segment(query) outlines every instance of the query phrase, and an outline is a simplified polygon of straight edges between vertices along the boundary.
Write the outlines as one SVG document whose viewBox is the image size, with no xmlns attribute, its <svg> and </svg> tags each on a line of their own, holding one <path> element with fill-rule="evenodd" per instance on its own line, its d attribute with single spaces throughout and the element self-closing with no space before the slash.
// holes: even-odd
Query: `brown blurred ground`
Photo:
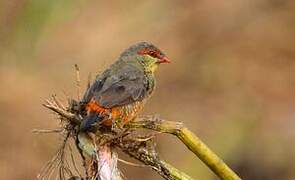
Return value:
<svg viewBox="0 0 295 180">
<path fill-rule="evenodd" d="M 197 134 L 218 154 L 245 179 L 295 179 L 295 130 L 295 33 L 295 2 L 291 0 L 279 1 L 274 0 L 180 1 L 140 1 L 34 0 L 1 0 L 0 5 L 0 80 L 1 84 L 0 103 L 1 122 L 0 131 L 0 179 L 34 179 L 44 163 L 51 158 L 57 148 L 58 137 L 54 135 L 35 135 L 30 132 L 35 128 L 53 128 L 59 126 L 54 116 L 40 106 L 43 100 L 51 94 L 56 93 L 65 100 L 67 95 L 75 97 L 73 64 L 78 63 L 81 67 L 84 84 L 90 71 L 94 74 L 101 71 L 116 59 L 121 51 L 132 43 L 145 40 L 153 42 L 163 49 L 174 63 L 160 67 L 158 74 L 158 89 L 145 108 L 144 114 L 158 114 L 170 120 L 182 121 Z M 163 158 L 197 179 L 215 179 L 214 175 L 175 138 L 162 135 L 158 140 L 158 146 Z M 151 170 L 122 165 L 123 171 L 128 179 L 161 179 Z"/>
</svg>

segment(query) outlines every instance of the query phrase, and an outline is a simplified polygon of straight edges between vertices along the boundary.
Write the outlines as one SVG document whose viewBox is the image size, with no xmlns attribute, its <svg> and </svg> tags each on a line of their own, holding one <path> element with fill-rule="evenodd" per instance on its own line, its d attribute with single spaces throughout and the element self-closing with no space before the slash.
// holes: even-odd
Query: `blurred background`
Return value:
<svg viewBox="0 0 295 180">
<path fill-rule="evenodd" d="M 67 96 L 76 98 L 74 63 L 79 64 L 84 86 L 89 73 L 97 74 L 114 62 L 123 49 L 136 42 L 143 41 L 152 42 L 161 48 L 174 63 L 161 66 L 157 72 L 158 87 L 154 95 L 147 104 L 143 114 L 159 114 L 162 118 L 183 122 L 205 142 L 236 171 L 244 179 L 284 179 L 288 180 L 295 179 L 295 119 L 295 2 L 291 0 L 278 1 L 274 0 L 230 0 L 224 1 L 216 0 L 180 1 L 174 0 L 150 1 L 50 0 L 1 0 L 0 5 L 0 111 L 1 115 L 0 138 L 0 179 L 35 179 L 41 168 L 56 152 L 60 139 L 57 135 L 44 134 L 40 135 L 33 134 L 31 130 L 37 128 L 45 129 L 59 127 L 56 117 L 40 105 L 52 94 L 57 94 L 65 103 Z M 215 175 L 177 139 L 171 136 L 160 135 L 157 140 L 161 157 L 196 179 L 216 179 Z M 158 180 L 162 179 L 151 170 L 119 164 L 127 179 Z"/>
</svg>

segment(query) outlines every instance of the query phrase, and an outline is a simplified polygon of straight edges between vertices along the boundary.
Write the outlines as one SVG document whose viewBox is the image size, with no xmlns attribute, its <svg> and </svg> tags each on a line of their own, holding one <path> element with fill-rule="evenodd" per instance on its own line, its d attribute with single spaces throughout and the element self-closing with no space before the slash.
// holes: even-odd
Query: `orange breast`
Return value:
<svg viewBox="0 0 295 180">
<path fill-rule="evenodd" d="M 120 124 L 123 125 L 127 123 L 131 120 L 135 118 L 143 107 L 144 102 L 135 102 L 127 105 L 110 108 L 108 109 L 101 106 L 94 100 L 91 100 L 87 105 L 86 109 L 88 113 L 93 112 L 95 112 L 105 117 L 102 123 L 102 124 L 106 126 L 110 126 L 112 125 L 114 121 L 116 121 Z"/>
<path fill-rule="evenodd" d="M 99 114 L 101 114 L 106 113 L 110 111 L 109 109 L 104 108 L 97 103 L 93 98 L 88 104 L 87 103 L 86 109 L 88 113 L 91 112 L 95 112 Z"/>
<path fill-rule="evenodd" d="M 129 122 L 129 121 L 134 119 L 142 109 L 144 104 L 143 102 L 136 102 L 129 105 L 126 105 L 124 108 L 124 117 L 122 117 L 124 125 L 125 124 Z"/>
</svg>

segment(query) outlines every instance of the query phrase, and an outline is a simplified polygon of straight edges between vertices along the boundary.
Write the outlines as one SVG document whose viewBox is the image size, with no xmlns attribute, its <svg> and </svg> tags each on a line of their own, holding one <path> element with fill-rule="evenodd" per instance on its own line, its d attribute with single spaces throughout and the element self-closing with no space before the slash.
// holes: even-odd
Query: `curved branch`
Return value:
<svg viewBox="0 0 295 180">
<path fill-rule="evenodd" d="M 240 180 L 241 178 L 222 161 L 208 146 L 204 143 L 193 133 L 185 127 L 184 127 L 182 123 L 148 118 L 140 118 L 135 121 L 125 125 L 130 128 L 144 128 L 153 130 L 166 133 L 172 134 L 178 137 L 187 147 L 189 149 L 196 155 L 219 177 L 224 180 Z"/>
</svg>

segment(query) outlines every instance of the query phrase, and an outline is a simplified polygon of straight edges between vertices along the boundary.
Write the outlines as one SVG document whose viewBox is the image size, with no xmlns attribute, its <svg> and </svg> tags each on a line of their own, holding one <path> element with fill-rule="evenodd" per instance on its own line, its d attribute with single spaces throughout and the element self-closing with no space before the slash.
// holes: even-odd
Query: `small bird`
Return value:
<svg viewBox="0 0 295 180">
<path fill-rule="evenodd" d="M 115 63 L 113 64 L 100 75 L 97 76 L 96 79 L 86 92 L 81 103 L 85 105 L 85 116 L 80 126 L 80 131 L 84 132 L 93 131 L 93 129 L 97 124 L 109 127 L 111 127 L 115 124 L 122 126 L 135 118 L 143 107 L 146 101 L 152 94 L 155 88 L 155 78 L 154 73 L 158 66 L 163 63 L 169 63 L 171 62 L 163 52 L 151 43 L 145 42 L 141 42 L 131 46 L 123 52 Z"/>
</svg>

